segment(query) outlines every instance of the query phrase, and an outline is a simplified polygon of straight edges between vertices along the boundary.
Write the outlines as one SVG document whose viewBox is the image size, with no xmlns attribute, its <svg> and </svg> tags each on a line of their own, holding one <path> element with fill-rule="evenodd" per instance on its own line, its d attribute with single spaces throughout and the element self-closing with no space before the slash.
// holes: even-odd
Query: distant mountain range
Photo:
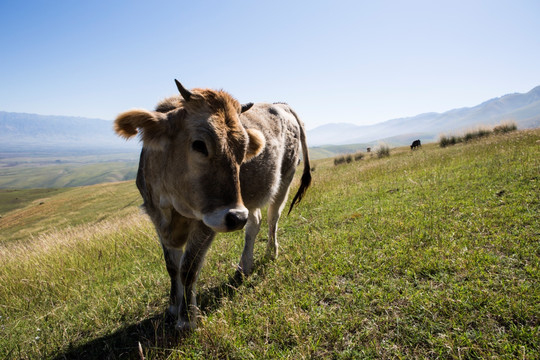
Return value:
<svg viewBox="0 0 540 360">
<path fill-rule="evenodd" d="M 392 146 L 406 145 L 416 138 L 425 142 L 434 141 L 442 134 L 451 134 L 483 125 L 495 125 L 505 121 L 514 121 L 520 129 L 540 127 L 540 85 L 525 94 L 515 93 L 492 99 L 473 107 L 456 109 L 441 113 L 426 113 L 411 117 L 395 119 L 368 126 L 340 123 L 323 125 L 307 132 L 308 143 L 312 148 L 324 145 L 364 144 L 368 146 L 382 141 Z M 78 117 L 56 116 L 49 116 L 21 113 L 0 112 L 0 152 L 7 152 L 37 150 L 110 150 L 131 151 L 140 148 L 140 144 L 136 141 L 127 142 L 119 138 L 113 133 L 111 121 Z M 324 151 L 331 153 L 338 150 L 329 148 Z"/>
<path fill-rule="evenodd" d="M 516 123 L 519 129 L 540 127 L 540 85 L 525 94 L 517 93 L 505 95 L 501 97 L 492 99 L 473 107 L 455 109 L 442 113 L 426 113 L 411 117 L 394 119 L 368 126 L 359 126 L 347 123 L 327 124 L 308 131 L 307 136 L 309 146 L 356 144 L 364 144 L 368 145 L 383 141 L 391 145 L 405 145 L 416 139 L 420 139 L 426 142 L 436 141 L 441 134 L 451 134 L 484 125 L 489 126 L 496 125 L 506 121 L 512 121 Z"/>
<path fill-rule="evenodd" d="M 113 122 L 104 120 L 79 117 L 59 116 L 50 116 L 22 113 L 0 112 L 0 152 L 5 152 L 37 150 L 102 150 L 109 149 L 128 150 L 139 145 L 136 141 L 127 143 L 115 135 L 113 131 Z"/>
</svg>

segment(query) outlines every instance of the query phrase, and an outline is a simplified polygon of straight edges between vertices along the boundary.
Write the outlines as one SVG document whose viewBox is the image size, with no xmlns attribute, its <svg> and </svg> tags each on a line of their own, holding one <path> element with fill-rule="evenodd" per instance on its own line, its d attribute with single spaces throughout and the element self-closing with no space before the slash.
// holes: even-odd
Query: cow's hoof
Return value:
<svg viewBox="0 0 540 360">
<path fill-rule="evenodd" d="M 178 320 L 175 326 L 175 329 L 180 332 L 185 333 L 183 332 L 188 332 L 193 330 L 196 328 L 196 324 L 191 322 L 182 320 Z"/>
<path fill-rule="evenodd" d="M 238 265 L 236 270 L 236 274 L 240 276 L 246 277 L 249 276 L 252 272 L 252 266 L 244 266 Z"/>
<path fill-rule="evenodd" d="M 278 255 L 278 249 L 276 248 L 267 248 L 265 256 L 267 260 L 273 260 L 277 259 Z"/>
</svg>

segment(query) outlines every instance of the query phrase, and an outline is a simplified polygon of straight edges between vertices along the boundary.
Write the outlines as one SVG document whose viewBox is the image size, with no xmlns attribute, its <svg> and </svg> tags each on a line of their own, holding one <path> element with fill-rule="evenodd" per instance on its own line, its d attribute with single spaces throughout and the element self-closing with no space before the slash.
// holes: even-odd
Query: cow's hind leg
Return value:
<svg viewBox="0 0 540 360">
<path fill-rule="evenodd" d="M 182 250 L 175 249 L 166 247 L 162 245 L 167 270 L 169 274 L 171 283 L 170 292 L 170 304 L 168 310 L 168 312 L 176 318 L 178 314 L 178 309 L 180 302 L 180 300 L 183 296 L 183 286 L 181 282 L 180 276 L 180 262 L 183 254 Z"/>
<path fill-rule="evenodd" d="M 200 222 L 192 232 L 189 238 L 181 261 L 180 270 L 180 278 L 184 288 L 183 293 L 178 310 L 178 320 L 176 326 L 177 330 L 182 331 L 194 329 L 196 325 L 197 309 L 195 284 L 197 280 L 206 253 L 211 243 L 215 236 L 215 232 Z"/>
<path fill-rule="evenodd" d="M 279 249 L 277 238 L 278 221 L 287 199 L 291 182 L 294 176 L 294 168 L 287 175 L 283 177 L 280 187 L 277 193 L 273 198 L 268 208 L 268 225 L 269 227 L 268 240 L 266 252 L 266 257 L 270 259 L 276 259 L 278 255 Z"/>
<path fill-rule="evenodd" d="M 245 234 L 245 242 L 243 251 L 238 268 L 238 272 L 244 275 L 248 275 L 252 272 L 253 264 L 253 255 L 254 243 L 257 235 L 260 229 L 261 217 L 261 213 L 260 209 L 255 209 L 254 211 L 250 211 L 246 227 Z"/>
</svg>

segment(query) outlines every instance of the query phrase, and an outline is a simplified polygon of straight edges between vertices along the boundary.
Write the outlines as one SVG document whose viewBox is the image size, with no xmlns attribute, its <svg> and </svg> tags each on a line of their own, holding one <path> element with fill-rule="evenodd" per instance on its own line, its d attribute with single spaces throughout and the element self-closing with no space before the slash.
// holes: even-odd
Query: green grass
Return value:
<svg viewBox="0 0 540 360">
<path fill-rule="evenodd" d="M 66 191 L 66 189 L 42 189 L 10 190 L 4 190 L 0 189 L 0 216 L 10 211 L 20 208 L 24 207 L 33 201 L 46 197 L 50 197 L 56 194 Z"/>
<path fill-rule="evenodd" d="M 254 273 L 240 285 L 230 281 L 243 246 L 240 233 L 219 235 L 209 252 L 198 283 L 201 317 L 197 331 L 180 338 L 162 315 L 167 303 L 168 279 L 152 225 L 133 208 L 118 219 L 119 199 L 137 195 L 134 183 L 126 183 L 92 205 L 103 213 L 102 221 L 69 225 L 44 235 L 36 235 L 33 242 L 14 240 L 0 245 L 0 358 L 139 358 L 138 342 L 146 359 L 218 359 L 311 358 L 349 359 L 358 358 L 509 358 L 530 359 L 539 358 L 540 313 L 540 129 L 487 137 L 473 142 L 444 148 L 431 143 L 412 153 L 408 148 L 392 149 L 392 156 L 380 159 L 372 157 L 335 167 L 332 159 L 317 161 L 312 187 L 299 207 L 280 221 L 280 257 L 274 262 L 262 261 L 265 243 L 258 240 L 255 250 L 256 262 Z M 74 207 L 72 217 L 87 218 L 91 212 L 88 207 L 79 215 Z M 50 218 L 60 220 L 67 215 L 57 210 Z M 73 189 L 70 197 L 75 200 L 82 189 Z M 53 195 L 47 203 L 67 193 Z M 259 238 L 267 239 L 263 229 Z"/>
</svg>

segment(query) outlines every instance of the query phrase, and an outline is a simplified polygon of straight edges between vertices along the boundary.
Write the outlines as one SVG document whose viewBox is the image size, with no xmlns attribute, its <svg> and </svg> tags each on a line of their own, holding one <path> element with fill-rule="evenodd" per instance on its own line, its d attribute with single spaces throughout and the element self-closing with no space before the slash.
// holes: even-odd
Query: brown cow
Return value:
<svg viewBox="0 0 540 360">
<path fill-rule="evenodd" d="M 153 221 L 163 248 L 166 264 L 171 280 L 170 303 L 169 311 L 178 316 L 177 330 L 194 329 L 197 313 L 195 291 L 195 284 L 205 255 L 216 233 L 239 230 L 247 223 L 245 234 L 245 245 L 238 267 L 238 273 L 246 275 L 252 271 L 254 241 L 260 227 L 262 207 L 268 204 L 269 234 L 266 255 L 274 259 L 278 254 L 278 245 L 276 237 L 277 223 L 287 198 L 290 185 L 301 155 L 305 161 L 300 187 L 291 204 L 289 211 L 301 200 L 311 181 L 309 160 L 304 127 L 296 114 L 287 104 L 249 104 L 241 106 L 228 92 L 205 89 L 187 90 L 176 80 L 181 96 L 169 97 L 158 104 L 155 111 L 133 110 L 120 114 L 115 121 L 115 131 L 124 138 L 129 138 L 139 132 L 143 143 L 136 183 L 144 201 L 143 207 Z"/>
</svg>

